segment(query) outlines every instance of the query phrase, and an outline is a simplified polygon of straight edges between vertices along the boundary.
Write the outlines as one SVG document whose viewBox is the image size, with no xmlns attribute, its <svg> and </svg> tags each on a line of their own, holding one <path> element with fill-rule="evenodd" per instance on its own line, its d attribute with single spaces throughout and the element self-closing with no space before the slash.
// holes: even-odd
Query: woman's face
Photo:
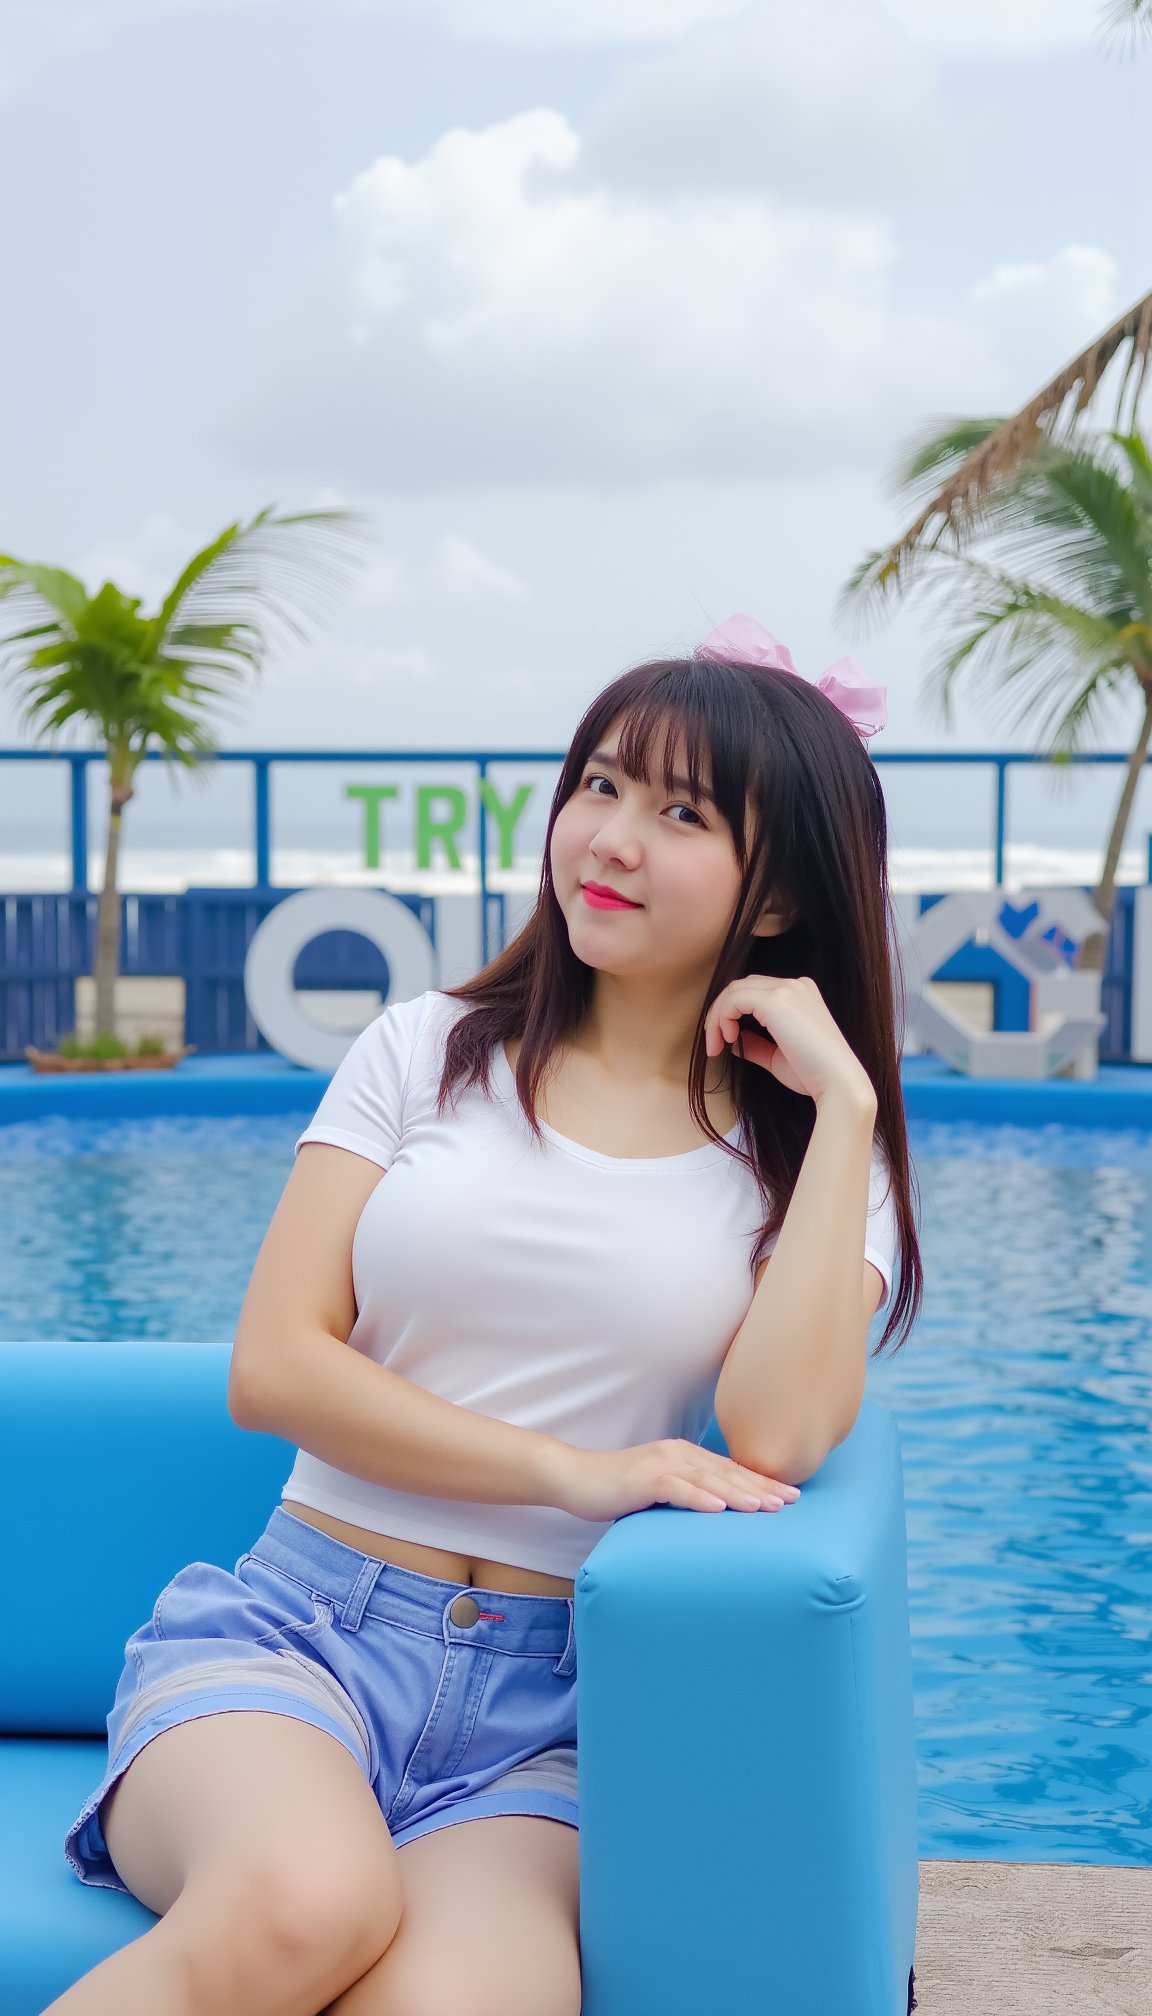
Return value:
<svg viewBox="0 0 1152 2016">
<path fill-rule="evenodd" d="M 658 775 L 648 784 L 630 781 L 614 764 L 620 719 L 603 733 L 574 790 L 557 815 L 552 832 L 550 858 L 554 889 L 568 926 L 573 952 L 590 967 L 622 976 L 662 974 L 679 981 L 707 983 L 726 938 L 739 893 L 741 877 L 732 832 L 714 804 L 706 797 L 694 800 L 687 786 L 684 741 L 678 745 L 674 770 L 685 783 L 666 794 Z M 586 898 L 583 886 L 591 881 L 631 899 L 637 908 L 596 908 Z"/>
</svg>

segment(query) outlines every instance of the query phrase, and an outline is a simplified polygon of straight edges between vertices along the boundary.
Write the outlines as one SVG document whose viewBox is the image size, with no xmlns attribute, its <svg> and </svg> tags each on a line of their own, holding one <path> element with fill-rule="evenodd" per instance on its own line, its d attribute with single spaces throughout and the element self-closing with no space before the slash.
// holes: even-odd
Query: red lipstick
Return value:
<svg viewBox="0 0 1152 2016">
<path fill-rule="evenodd" d="M 603 885 L 590 882 L 583 884 L 583 893 L 586 901 L 593 907 L 600 909 L 629 909 L 642 907 Z"/>
</svg>

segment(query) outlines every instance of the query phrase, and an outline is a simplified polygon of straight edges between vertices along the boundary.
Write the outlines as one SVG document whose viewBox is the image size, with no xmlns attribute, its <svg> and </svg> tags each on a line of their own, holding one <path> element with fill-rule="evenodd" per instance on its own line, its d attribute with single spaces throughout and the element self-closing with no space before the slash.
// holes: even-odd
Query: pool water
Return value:
<svg viewBox="0 0 1152 2016">
<path fill-rule="evenodd" d="M 312 1111 L 231 1118 L 191 1116 L 101 1119 L 52 1116 L 0 1127 L 0 1222 L 4 1261 L 0 1274 L 0 1338 L 231 1340 L 255 1258 L 291 1168 L 293 1143 L 312 1118 Z"/>
<path fill-rule="evenodd" d="M 921 1192 L 926 1301 L 910 1346 L 868 1369 L 867 1392 L 897 1415 L 904 1460 L 919 1778 L 920 1857 L 1150 1865 L 1152 1858 L 1152 1139 L 1147 1130 L 913 1120 L 909 1131 Z M 46 1119 L 0 1128 L 0 1337 L 230 1339 L 254 1258 L 291 1166 L 292 1144 L 311 1114 L 236 1118 Z"/>
</svg>

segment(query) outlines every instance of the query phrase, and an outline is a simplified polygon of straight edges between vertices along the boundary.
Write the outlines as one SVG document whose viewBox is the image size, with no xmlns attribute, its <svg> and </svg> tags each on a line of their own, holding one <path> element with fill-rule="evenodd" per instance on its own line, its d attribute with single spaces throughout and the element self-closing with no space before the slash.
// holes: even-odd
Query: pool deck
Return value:
<svg viewBox="0 0 1152 2016">
<path fill-rule="evenodd" d="M 920 1898 L 916 1948 L 916 2016 L 1152 2016 L 1152 1867 L 930 1860 L 920 1862 Z"/>
<path fill-rule="evenodd" d="M 68 1074 L 35 1074 L 29 1064 L 0 1064 L 0 1124 L 54 1115 L 254 1114 L 314 1110 L 328 1082 L 328 1074 L 297 1066 L 274 1052 L 191 1056 L 172 1069 Z M 1152 1126 L 1152 1064 L 1101 1064 L 1093 1081 L 1059 1077 L 1040 1080 L 973 1078 L 928 1054 L 900 1060 L 906 1112 L 912 1117 L 1036 1125 L 1059 1122 L 1108 1127 Z"/>
</svg>

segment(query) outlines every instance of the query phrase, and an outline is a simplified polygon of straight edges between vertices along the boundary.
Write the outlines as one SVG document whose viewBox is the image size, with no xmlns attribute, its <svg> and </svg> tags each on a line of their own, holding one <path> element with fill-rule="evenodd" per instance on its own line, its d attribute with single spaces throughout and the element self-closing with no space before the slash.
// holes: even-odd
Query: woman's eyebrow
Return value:
<svg viewBox="0 0 1152 2016">
<path fill-rule="evenodd" d="M 712 792 L 702 784 L 698 792 L 694 794 L 689 780 L 679 775 L 672 777 L 672 788 L 683 792 L 690 797 L 694 795 L 718 808 L 718 802 Z M 597 762 L 607 769 L 613 770 L 618 775 L 622 774 L 613 754 L 602 749 L 596 749 L 588 757 L 585 767 L 590 763 Z"/>
</svg>

